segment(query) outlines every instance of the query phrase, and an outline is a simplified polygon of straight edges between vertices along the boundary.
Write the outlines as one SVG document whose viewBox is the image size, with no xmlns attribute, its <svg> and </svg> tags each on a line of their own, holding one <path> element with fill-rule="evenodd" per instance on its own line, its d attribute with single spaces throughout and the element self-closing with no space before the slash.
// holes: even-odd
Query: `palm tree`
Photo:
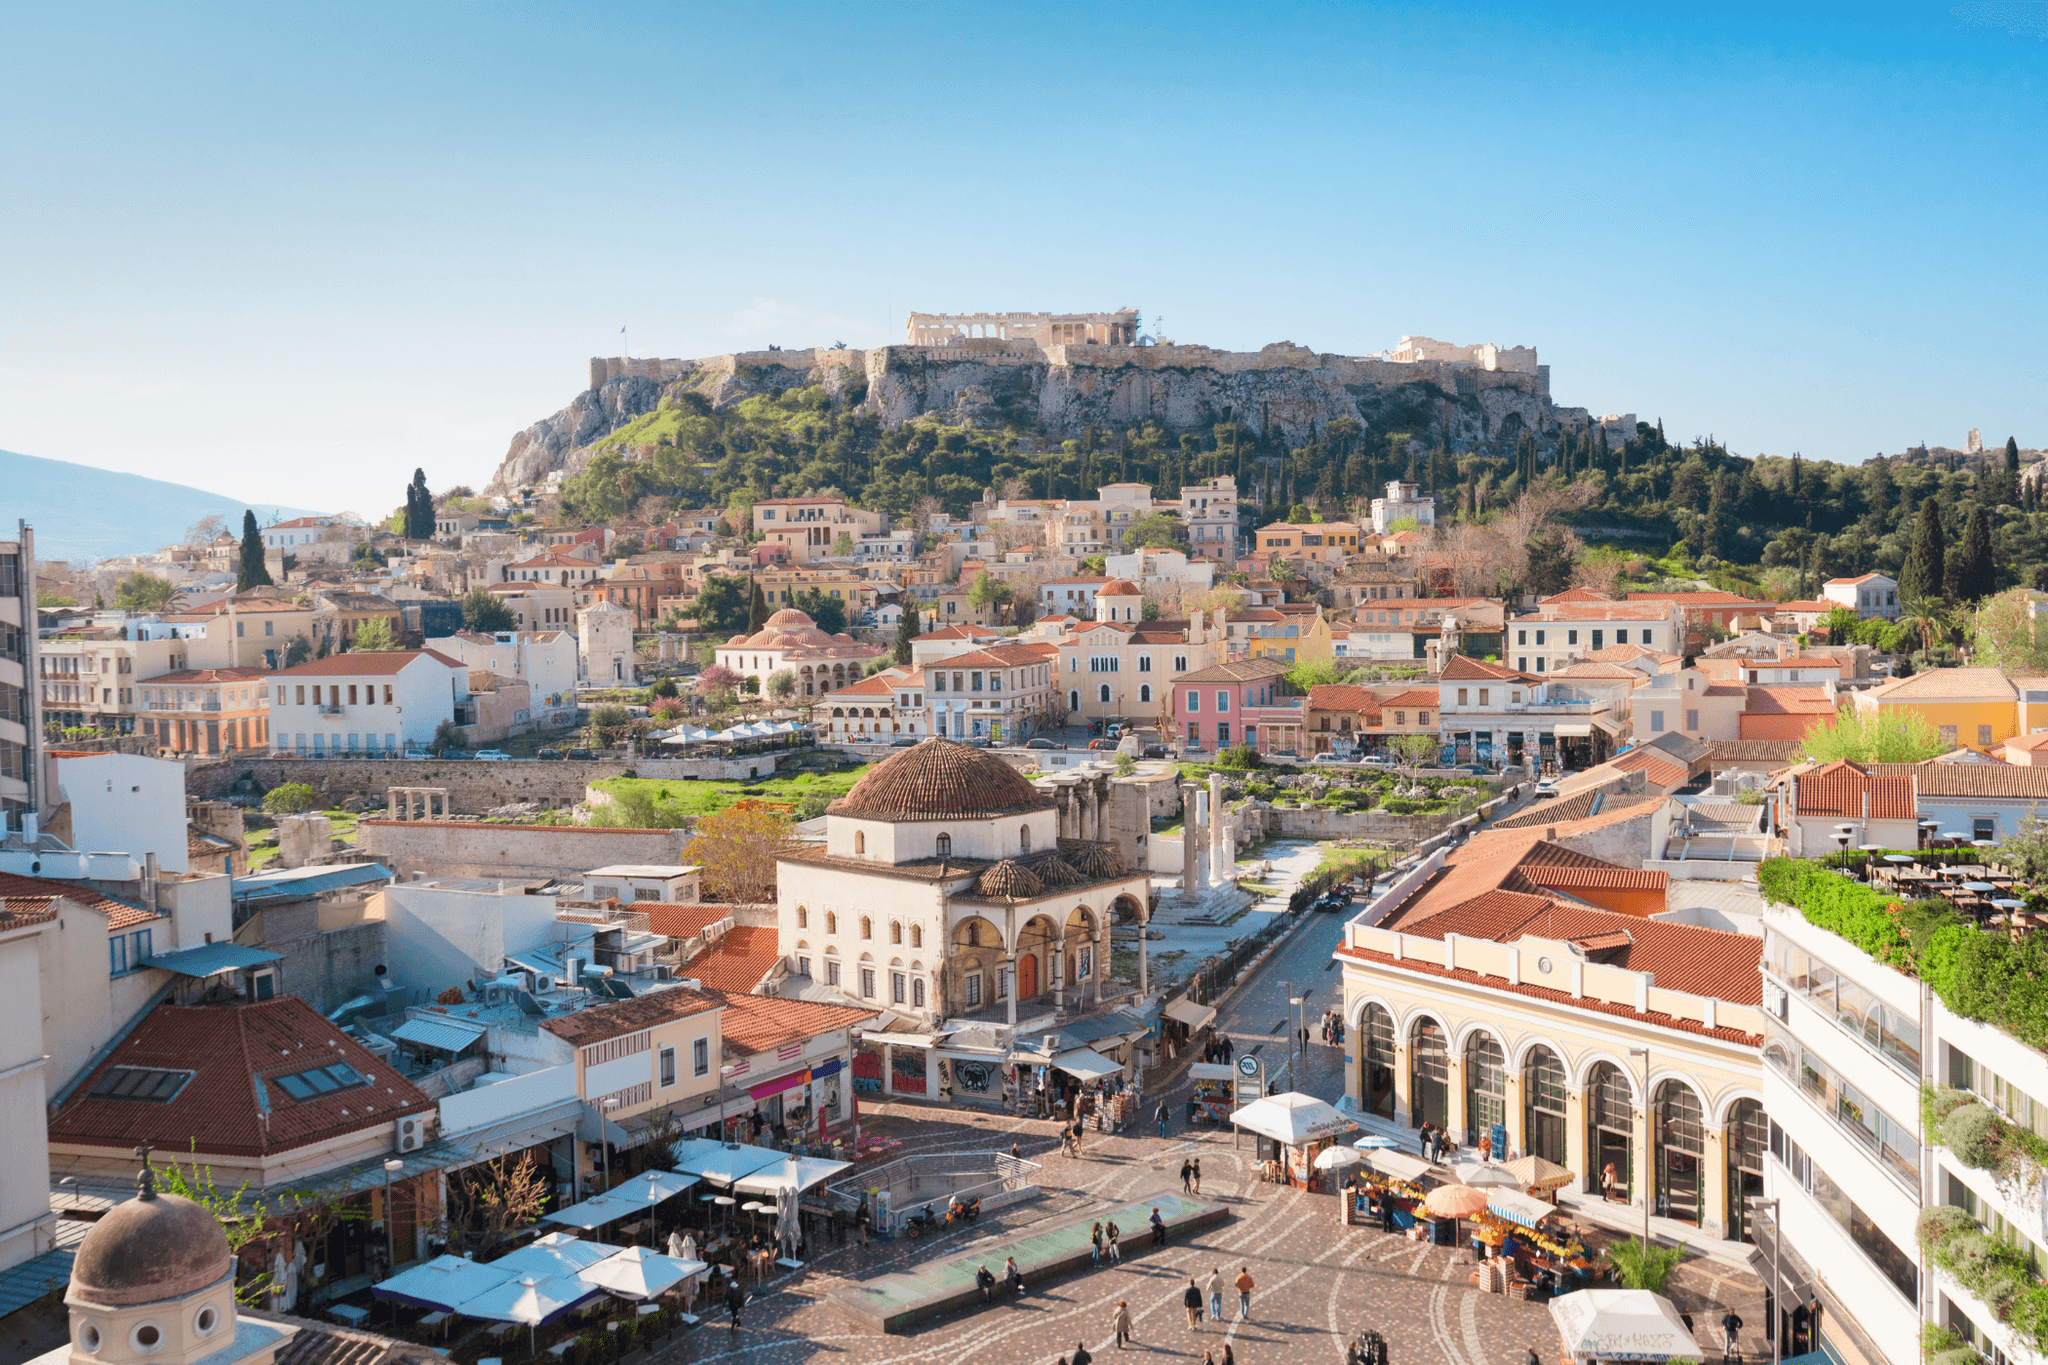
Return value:
<svg viewBox="0 0 2048 1365">
<path fill-rule="evenodd" d="M 1926 597 L 1902 598 L 1903 611 L 1898 624 L 1911 635 L 1918 636 L 1923 661 L 1927 658 L 1933 642 L 1938 638 L 1946 638 L 1953 629 L 1952 613 L 1941 600 Z"/>
</svg>

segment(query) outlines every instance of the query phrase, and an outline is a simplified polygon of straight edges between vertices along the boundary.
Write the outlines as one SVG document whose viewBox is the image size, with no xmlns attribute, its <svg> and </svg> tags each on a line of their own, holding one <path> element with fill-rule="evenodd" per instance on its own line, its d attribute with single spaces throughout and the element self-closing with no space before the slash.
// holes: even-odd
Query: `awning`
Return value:
<svg viewBox="0 0 2048 1365">
<path fill-rule="evenodd" d="M 800 1069 L 788 1074 L 749 1088 L 748 1093 L 755 1101 L 763 1100 L 804 1084 L 810 1079 L 809 1069 Z"/>
<path fill-rule="evenodd" d="M 227 941 L 223 941 L 151 956 L 142 964 L 148 967 L 168 970 L 180 975 L 202 978 L 228 971 L 254 967 L 283 960 L 282 954 Z"/>
<path fill-rule="evenodd" d="M 1626 727 L 1625 722 L 1618 720 L 1595 717 L 1591 724 L 1611 735 L 1618 738 Z"/>
<path fill-rule="evenodd" d="M 1360 1149 L 1365 1151 L 1371 1165 L 1376 1171 L 1394 1178 L 1411 1182 L 1425 1178 L 1442 1178 L 1431 1163 L 1419 1157 L 1400 1152 L 1380 1149 Z"/>
<path fill-rule="evenodd" d="M 445 1254 L 372 1286 L 373 1297 L 414 1306 L 453 1312 L 458 1304 L 473 1299 L 513 1277 L 517 1272 L 512 1266 L 500 1270 L 495 1263 L 487 1264 Z"/>
<path fill-rule="evenodd" d="M 435 1017 L 417 1016 L 389 1031 L 388 1036 L 397 1041 L 432 1047 L 457 1053 L 484 1037 L 486 1027 L 462 1021 Z"/>
<path fill-rule="evenodd" d="M 1489 1189 L 1487 1193 L 1487 1208 L 1490 1213 L 1526 1227 L 1532 1227 L 1557 1211 L 1551 1204 L 1510 1189 Z"/>
<path fill-rule="evenodd" d="M 621 1218 L 644 1211 L 655 1202 L 639 1190 L 615 1189 L 548 1214 L 542 1220 L 576 1228 L 592 1229 Z"/>
<path fill-rule="evenodd" d="M 1078 1048 L 1056 1054 L 1050 1064 L 1084 1081 L 1101 1079 L 1120 1072 L 1122 1067 L 1091 1048 Z"/>
<path fill-rule="evenodd" d="M 779 1165 L 784 1159 L 783 1154 L 746 1144 L 725 1144 L 703 1139 L 693 1139 L 677 1143 L 674 1150 L 678 1170 L 686 1174 L 696 1175 L 716 1184 L 729 1186 L 763 1168 Z"/>
<path fill-rule="evenodd" d="M 1198 1030 L 1212 1023 L 1218 1015 L 1214 1007 L 1201 1005 L 1184 998 L 1173 1001 L 1164 1008 L 1163 1015 L 1184 1024 L 1192 1030 Z"/>
<path fill-rule="evenodd" d="M 1559 722 L 1552 727 L 1552 733 L 1559 738 L 1574 738 L 1591 737 L 1592 725 L 1587 722 Z"/>
<path fill-rule="evenodd" d="M 1235 1066 L 1229 1064 L 1196 1062 L 1189 1067 L 1189 1079 L 1195 1081 L 1211 1080 L 1232 1081 L 1236 1078 Z"/>
<path fill-rule="evenodd" d="M 765 1167 L 737 1181 L 733 1187 L 734 1193 L 773 1196 L 781 1189 L 792 1188 L 801 1193 L 829 1180 L 852 1168 L 852 1164 L 814 1157 L 784 1158 L 780 1165 Z"/>
<path fill-rule="evenodd" d="M 841 1058 L 834 1058 L 814 1066 L 810 1070 L 810 1078 L 814 1081 L 818 1081 L 839 1073 L 843 1067 Z"/>
</svg>

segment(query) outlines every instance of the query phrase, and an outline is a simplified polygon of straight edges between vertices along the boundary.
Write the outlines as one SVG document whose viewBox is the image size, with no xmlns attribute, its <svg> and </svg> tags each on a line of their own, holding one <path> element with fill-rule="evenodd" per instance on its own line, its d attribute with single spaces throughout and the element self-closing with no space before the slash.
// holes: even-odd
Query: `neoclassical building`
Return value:
<svg viewBox="0 0 2048 1365">
<path fill-rule="evenodd" d="M 861 677 L 865 663 L 887 652 L 883 646 L 859 642 L 845 633 L 835 635 L 824 632 L 808 614 L 794 608 L 783 608 L 769 617 L 761 630 L 751 635 L 737 634 L 715 650 L 716 663 L 765 686 L 768 676 L 786 667 L 796 675 L 798 697 L 810 697 L 836 690 Z"/>
<path fill-rule="evenodd" d="M 931 1027 L 949 1018 L 1010 1025 L 1055 1010 L 1082 1010 L 1100 1001 L 1110 968 L 1110 925 L 1117 919 L 1141 923 L 1148 914 L 1146 873 L 1130 864 L 1111 828 L 1111 804 L 1072 783 L 1048 795 L 1001 758 L 970 746 L 931 737 L 877 765 L 826 811 L 826 840 L 778 861 L 778 946 L 810 996 L 878 1006 Z"/>
<path fill-rule="evenodd" d="M 1731 1240 L 1745 1236 L 1743 1198 L 1761 1194 L 1768 1126 L 1762 1106 L 1760 938 L 1663 920 L 1666 874 L 1609 863 L 1571 846 L 1598 842 L 1602 823 L 1592 817 L 1545 828 L 1499 829 L 1477 836 L 1447 858 L 1437 854 L 1351 922 L 1335 955 L 1344 973 L 1347 1105 L 1360 1114 L 1406 1127 L 1444 1125 L 1461 1144 L 1498 1132 L 1512 1150 L 1543 1156 L 1576 1172 L 1575 1190 L 1640 1207 L 1647 1194 L 1655 1212 Z"/>
</svg>

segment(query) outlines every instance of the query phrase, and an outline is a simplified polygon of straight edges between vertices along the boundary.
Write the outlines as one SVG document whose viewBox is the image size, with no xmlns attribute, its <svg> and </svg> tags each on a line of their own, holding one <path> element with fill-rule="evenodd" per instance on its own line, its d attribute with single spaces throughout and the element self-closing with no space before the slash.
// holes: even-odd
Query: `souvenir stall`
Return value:
<svg viewBox="0 0 2048 1365">
<path fill-rule="evenodd" d="M 1369 1164 L 1348 1198 L 1350 1221 L 1363 1224 L 1376 1224 L 1387 1231 L 1406 1232 L 1417 1226 L 1423 1199 L 1443 1179 L 1442 1173 L 1421 1157 L 1385 1149 L 1361 1148 Z"/>
<path fill-rule="evenodd" d="M 1235 1128 L 1256 1134 L 1258 1167 L 1262 1179 L 1292 1184 L 1303 1189 L 1317 1189 L 1324 1177 L 1313 1166 L 1318 1153 L 1341 1136 L 1356 1130 L 1356 1123 L 1336 1111 L 1329 1103 L 1297 1092 L 1267 1096 L 1232 1112 L 1228 1120 Z"/>
<path fill-rule="evenodd" d="M 1188 1121 L 1192 1125 L 1221 1127 L 1229 1123 L 1231 1114 L 1236 1108 L 1236 1069 L 1229 1064 L 1197 1062 L 1190 1067 L 1190 1078 L 1193 1083 L 1193 1093 L 1189 1103 Z"/>
<path fill-rule="evenodd" d="M 1541 1199 L 1511 1190 L 1489 1189 L 1487 1212 L 1475 1219 L 1474 1240 L 1513 1266 L 1515 1281 L 1535 1285 L 1546 1298 L 1583 1288 L 1598 1272 L 1598 1268 L 1560 1210 Z"/>
</svg>

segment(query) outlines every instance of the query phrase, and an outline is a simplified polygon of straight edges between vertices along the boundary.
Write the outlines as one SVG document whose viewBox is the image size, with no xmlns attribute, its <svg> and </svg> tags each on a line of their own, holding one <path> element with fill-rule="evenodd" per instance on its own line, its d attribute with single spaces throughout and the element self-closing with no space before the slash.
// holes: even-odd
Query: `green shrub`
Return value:
<svg viewBox="0 0 2048 1365">
<path fill-rule="evenodd" d="M 294 814 L 313 809 L 318 803 L 317 793 L 311 785 L 301 782 L 287 782 L 271 789 L 263 798 L 263 810 L 275 814 Z"/>
<path fill-rule="evenodd" d="M 1931 1357 L 1930 1365 L 1982 1365 L 1982 1356 L 1973 1348 L 1966 1345 L 1959 1347 L 1952 1347 L 1936 1353 Z"/>
<path fill-rule="evenodd" d="M 1948 1204 L 1926 1207 L 1917 1217 L 1915 1231 L 1916 1239 L 1922 1247 L 1932 1253 L 1935 1248 L 1957 1236 L 1974 1229 L 1976 1225 L 1965 1210 Z"/>
<path fill-rule="evenodd" d="M 1999 1165 L 2001 1120 L 1989 1107 L 1981 1103 L 1969 1103 L 1956 1107 L 1942 1122 L 1940 1130 L 1942 1142 L 1959 1160 L 1974 1168 L 1990 1170 Z"/>
<path fill-rule="evenodd" d="M 1237 746 L 1223 751 L 1218 755 L 1215 766 L 1228 769 L 1241 771 L 1256 770 L 1264 766 L 1258 751 L 1250 746 Z"/>
</svg>

